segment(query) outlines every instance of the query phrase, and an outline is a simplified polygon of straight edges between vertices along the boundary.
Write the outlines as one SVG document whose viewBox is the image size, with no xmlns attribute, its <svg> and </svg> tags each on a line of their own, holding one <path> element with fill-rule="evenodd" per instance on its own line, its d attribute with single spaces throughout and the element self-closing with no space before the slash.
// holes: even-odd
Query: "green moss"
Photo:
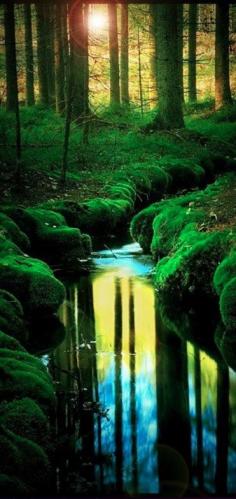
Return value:
<svg viewBox="0 0 236 499">
<path fill-rule="evenodd" d="M 0 259 L 0 286 L 16 296 L 23 306 L 25 310 L 31 313 L 40 312 L 55 312 L 57 309 L 64 299 L 65 293 L 64 287 L 61 282 L 56 279 L 47 264 L 39 260 L 29 258 L 19 255 L 10 254 Z"/>
<path fill-rule="evenodd" d="M 193 187 L 199 187 L 203 185 L 205 178 L 205 172 L 203 168 L 190 160 L 184 159 L 178 159 L 170 157 L 165 156 L 159 163 L 161 165 L 171 178 L 171 183 L 169 188 L 170 192 L 176 192 L 183 189 L 189 189 Z"/>
<path fill-rule="evenodd" d="M 183 228 L 190 223 L 194 222 L 200 224 L 205 220 L 206 216 L 203 211 L 189 208 L 184 208 L 180 206 L 170 207 L 165 209 L 154 219 L 153 226 L 153 237 L 151 245 L 151 250 L 155 259 L 157 259 L 159 255 L 166 255 L 175 248 L 179 236 Z"/>
<path fill-rule="evenodd" d="M 24 320 L 23 309 L 19 301 L 11 294 L 4 290 L 0 290 L 0 329 L 6 333 L 20 340 L 21 341 L 25 342 L 27 335 L 25 327 Z"/>
<path fill-rule="evenodd" d="M 4 257 L 9 254 L 22 255 L 24 255 L 23 254 L 22 250 L 11 241 L 7 239 L 6 238 L 6 237 L 0 234 L 0 258 L 3 257 Z"/>
<path fill-rule="evenodd" d="M 235 328 L 231 329 L 225 327 L 221 322 L 217 327 L 215 333 L 215 342 L 225 361 L 227 365 L 236 371 L 236 341 Z"/>
<path fill-rule="evenodd" d="M 174 298 L 178 301 L 187 303 L 195 300 L 200 301 L 207 298 L 211 301 L 214 299 L 213 276 L 218 263 L 223 259 L 228 250 L 229 242 L 227 237 L 227 233 L 215 233 L 205 234 L 190 230 L 185 232 L 185 237 L 182 237 L 182 243 L 175 253 L 171 256 L 161 260 L 157 265 L 156 270 L 156 284 L 160 290 L 163 290 L 165 297 L 170 300 Z"/>
<path fill-rule="evenodd" d="M 2 400 L 11 400 L 15 398 L 21 398 L 28 397 L 34 400 L 46 411 L 51 411 L 54 407 L 55 399 L 53 387 L 50 381 L 43 375 L 42 371 L 37 370 L 37 368 L 24 361 L 16 360 L 13 357 L 10 361 L 8 356 L 0 360 L 0 388 Z"/>
<path fill-rule="evenodd" d="M 0 331 L 0 348 L 6 348 L 11 350 L 24 351 L 25 351 L 24 347 L 14 338 Z"/>
<path fill-rule="evenodd" d="M 34 356 L 26 352 L 22 351 L 10 350 L 6 348 L 0 348 L 0 366 L 4 366 L 6 364 L 11 369 L 23 369 L 34 374 L 39 377 L 43 380 L 50 385 L 51 383 L 51 378 L 41 360 Z"/>
<path fill-rule="evenodd" d="M 236 277 L 230 279 L 224 287 L 220 297 L 220 310 L 222 319 L 225 326 L 231 330 L 236 328 Z"/>
<path fill-rule="evenodd" d="M 80 221 L 81 230 L 97 236 L 102 239 L 106 238 L 108 235 L 113 234 L 114 231 L 118 231 L 122 229 L 126 226 L 130 213 L 130 203 L 126 200 L 115 200 L 99 198 L 96 198 L 89 201 L 82 203 L 84 210 L 81 214 Z"/>
<path fill-rule="evenodd" d="M 0 233 L 6 237 L 8 239 L 9 239 L 18 246 L 25 252 L 29 251 L 30 247 L 30 242 L 27 236 L 20 229 L 17 225 L 11 218 L 6 215 L 2 213 L 0 213 Z"/>
<path fill-rule="evenodd" d="M 215 290 L 219 296 L 222 292 L 224 287 L 232 277 L 236 277 L 236 252 L 233 252 L 228 256 L 220 263 L 216 269 L 213 280 Z"/>
<path fill-rule="evenodd" d="M 108 197 L 112 199 L 122 199 L 127 200 L 130 204 L 131 207 L 133 207 L 135 203 L 136 195 L 136 191 L 135 187 L 132 182 L 126 181 L 123 182 L 119 182 L 115 184 L 112 184 L 107 190 Z"/>
<path fill-rule="evenodd" d="M 5 496 L 12 496 L 10 497 L 19 496 L 25 496 L 29 495 L 33 493 L 33 490 L 23 482 L 23 481 L 12 475 L 10 476 L 6 474 L 0 473 L 0 495 L 4 497 Z"/>
<path fill-rule="evenodd" d="M 14 433 L 1 427 L 0 434 L 0 444 L 1 448 L 0 461 L 0 467 L 1 473 L 7 475 L 15 477 L 37 492 L 44 492 L 48 490 L 48 482 L 50 478 L 50 466 L 47 456 L 40 446 L 30 440 L 14 434 Z"/>
<path fill-rule="evenodd" d="M 33 441 L 44 447 L 48 446 L 49 432 L 49 423 L 48 419 L 38 404 L 29 398 L 23 398 L 18 400 L 14 400 L 10 402 L 4 402 L 0 404 L 0 424 L 16 434 Z"/>
<path fill-rule="evenodd" d="M 114 177 L 115 180 L 119 185 L 121 181 L 127 181 L 127 177 L 136 191 L 137 201 L 144 203 L 147 203 L 147 201 L 157 200 L 161 198 L 167 190 L 169 183 L 169 176 L 163 169 L 159 168 L 158 164 L 149 166 L 145 163 L 136 163 L 129 167 L 124 167 L 123 171 L 121 170 L 116 173 Z"/>
</svg>

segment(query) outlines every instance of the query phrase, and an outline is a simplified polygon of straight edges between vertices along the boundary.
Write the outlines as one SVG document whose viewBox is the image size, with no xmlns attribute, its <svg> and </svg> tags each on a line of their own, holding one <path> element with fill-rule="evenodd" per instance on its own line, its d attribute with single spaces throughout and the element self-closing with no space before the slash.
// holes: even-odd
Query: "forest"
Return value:
<svg viewBox="0 0 236 499">
<path fill-rule="evenodd" d="M 236 4 L 222 1 L 216 3 L 186 2 L 107 2 L 75 0 L 20 1 L 6 0 L 0 3 L 0 497 L 108 497 L 119 496 L 194 497 L 198 496 L 233 497 L 236 493 Z"/>
</svg>

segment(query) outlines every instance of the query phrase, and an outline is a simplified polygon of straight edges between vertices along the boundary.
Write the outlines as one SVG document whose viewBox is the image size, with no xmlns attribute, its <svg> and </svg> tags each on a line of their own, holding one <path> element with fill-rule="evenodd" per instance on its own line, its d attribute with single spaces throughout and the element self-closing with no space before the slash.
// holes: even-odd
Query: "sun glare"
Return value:
<svg viewBox="0 0 236 499">
<path fill-rule="evenodd" d="M 91 13 L 91 15 L 89 17 L 89 27 L 91 30 L 98 31 L 106 28 L 107 22 L 106 16 L 104 14 L 100 13 Z"/>
</svg>

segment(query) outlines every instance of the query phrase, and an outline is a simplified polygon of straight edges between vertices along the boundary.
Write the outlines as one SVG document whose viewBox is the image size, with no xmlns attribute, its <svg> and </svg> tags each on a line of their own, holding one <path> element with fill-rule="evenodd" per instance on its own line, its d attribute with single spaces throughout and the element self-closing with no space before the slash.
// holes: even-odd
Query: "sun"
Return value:
<svg viewBox="0 0 236 499">
<path fill-rule="evenodd" d="M 101 13 L 91 13 L 89 17 L 89 29 L 94 31 L 98 31 L 106 28 L 107 26 L 107 19 L 105 15 Z"/>
</svg>

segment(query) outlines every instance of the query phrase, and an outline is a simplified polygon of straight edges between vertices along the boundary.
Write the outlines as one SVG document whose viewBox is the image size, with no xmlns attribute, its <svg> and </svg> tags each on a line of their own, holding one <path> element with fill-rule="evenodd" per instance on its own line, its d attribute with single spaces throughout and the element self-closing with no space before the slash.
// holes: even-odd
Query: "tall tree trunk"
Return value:
<svg viewBox="0 0 236 499">
<path fill-rule="evenodd" d="M 26 70 L 26 105 L 31 106 L 35 104 L 34 87 L 34 66 L 33 55 L 32 32 L 32 25 L 31 8 L 31 4 L 24 4 L 24 14 L 25 36 L 25 48 Z"/>
<path fill-rule="evenodd" d="M 162 128 L 169 129 L 180 128 L 184 126 L 182 106 L 182 99 L 181 88 L 179 78 L 179 71 L 175 70 L 178 66 L 178 31 L 177 27 L 178 9 L 178 4 L 158 4 L 156 8 L 158 21 L 156 29 L 158 50 L 157 57 L 158 86 L 159 108 L 156 124 Z"/>
<path fill-rule="evenodd" d="M 189 5 L 189 23 L 188 42 L 189 46 L 188 61 L 188 83 L 189 101 L 192 102 L 197 101 L 196 75 L 196 46 L 197 24 L 197 14 L 198 8 L 197 4 L 193 3 Z"/>
<path fill-rule="evenodd" d="M 144 108 L 143 92 L 142 73 L 141 54 L 141 49 L 140 36 L 139 27 L 138 25 L 137 38 L 138 57 L 138 75 L 139 87 L 140 105 L 141 113 L 143 116 Z"/>
<path fill-rule="evenodd" d="M 156 29 L 158 21 L 157 16 L 157 5 L 155 4 L 150 4 L 150 32 L 151 44 L 152 48 L 150 57 L 151 79 L 151 90 L 150 97 L 152 106 L 150 107 L 156 107 L 158 98 L 157 87 L 158 89 L 157 80 L 157 53 L 158 51 L 157 46 Z"/>
<path fill-rule="evenodd" d="M 232 100 L 231 96 L 229 76 L 229 5 L 226 3 L 216 3 L 216 24 L 215 47 L 215 104 L 216 110 L 226 105 L 232 104 Z"/>
<path fill-rule="evenodd" d="M 45 14 L 44 5 L 39 3 L 35 3 L 36 13 L 37 37 L 37 47 L 38 69 L 39 96 L 39 101 L 42 105 L 47 106 L 49 105 L 49 92 L 48 85 L 47 64 L 46 60 L 47 56 L 47 49 L 45 27 Z"/>
<path fill-rule="evenodd" d="M 236 33 L 236 4 L 232 4 L 234 5 L 231 5 L 231 14 L 232 28 L 232 32 L 235 33 Z"/>
<path fill-rule="evenodd" d="M 110 104 L 115 107 L 120 105 L 120 93 L 119 70 L 119 48 L 118 41 L 117 18 L 117 8 L 116 4 L 108 4 L 109 31 L 109 43 L 110 65 Z"/>
<path fill-rule="evenodd" d="M 178 4 L 178 15 L 177 19 L 178 39 L 178 63 L 179 77 L 179 81 L 181 96 L 182 102 L 184 102 L 184 91 L 183 70 L 183 4 Z"/>
<path fill-rule="evenodd" d="M 47 3 L 44 7 L 44 21 L 45 25 L 46 47 L 46 65 L 47 69 L 48 89 L 49 104 L 53 107 L 55 106 L 55 46 L 54 42 L 55 36 L 55 22 L 53 5 Z"/>
<path fill-rule="evenodd" d="M 63 13 L 61 4 L 56 4 L 55 7 L 55 85 L 56 107 L 56 111 L 59 113 L 63 113 L 65 108 L 65 69 L 63 47 L 62 19 Z"/>
<path fill-rule="evenodd" d="M 121 100 L 122 104 L 127 105 L 129 104 L 129 47 L 128 43 L 129 31 L 129 23 L 128 4 L 121 4 L 121 47 L 120 60 L 121 82 Z"/>
<path fill-rule="evenodd" d="M 80 3 L 76 3 L 72 8 L 69 15 L 70 31 L 70 38 L 72 61 L 73 100 L 73 118 L 79 121 L 83 120 L 88 113 L 89 104 L 88 103 L 88 19 L 84 5 Z"/>
<path fill-rule="evenodd" d="M 9 3 L 4 5 L 4 18 L 5 40 L 6 64 L 7 93 L 7 110 L 15 113 L 16 121 L 16 129 L 15 127 L 16 135 L 16 181 L 20 181 L 21 167 L 21 138 L 20 117 L 19 113 L 18 90 L 17 74 L 16 51 L 15 26 L 14 9 L 14 4 Z"/>
</svg>

